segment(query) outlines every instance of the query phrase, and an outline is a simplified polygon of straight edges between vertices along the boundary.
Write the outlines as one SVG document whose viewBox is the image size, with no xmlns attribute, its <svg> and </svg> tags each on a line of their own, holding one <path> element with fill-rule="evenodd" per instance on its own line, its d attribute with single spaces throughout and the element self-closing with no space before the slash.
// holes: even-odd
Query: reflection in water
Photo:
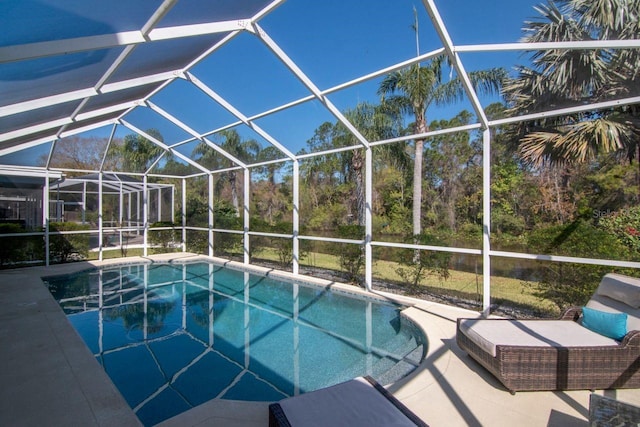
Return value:
<svg viewBox="0 0 640 427">
<path fill-rule="evenodd" d="M 71 276 L 46 278 L 49 288 L 89 347 L 144 424 L 151 425 L 212 399 L 272 401 L 324 387 L 361 375 L 370 375 L 384 383 L 392 382 L 416 368 L 424 352 L 424 340 L 415 329 L 401 320 L 398 307 L 313 286 L 279 281 L 206 263 L 180 265 L 166 264 L 131 265 L 101 270 L 93 270 Z"/>
</svg>

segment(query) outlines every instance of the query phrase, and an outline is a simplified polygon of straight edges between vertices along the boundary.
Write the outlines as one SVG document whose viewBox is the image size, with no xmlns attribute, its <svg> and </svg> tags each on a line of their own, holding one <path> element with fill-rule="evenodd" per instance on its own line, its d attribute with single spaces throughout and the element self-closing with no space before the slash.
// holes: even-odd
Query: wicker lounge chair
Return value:
<svg viewBox="0 0 640 427">
<path fill-rule="evenodd" d="M 491 373 L 511 392 L 529 390 L 560 390 L 583 389 L 640 388 L 640 279 L 616 274 L 606 274 L 585 309 L 576 307 L 569 309 L 559 320 L 458 319 L 456 339 L 459 346 Z M 611 322 L 616 322 L 619 327 L 621 318 L 624 331 L 611 332 Z M 604 321 L 594 325 L 593 316 Z"/>
</svg>

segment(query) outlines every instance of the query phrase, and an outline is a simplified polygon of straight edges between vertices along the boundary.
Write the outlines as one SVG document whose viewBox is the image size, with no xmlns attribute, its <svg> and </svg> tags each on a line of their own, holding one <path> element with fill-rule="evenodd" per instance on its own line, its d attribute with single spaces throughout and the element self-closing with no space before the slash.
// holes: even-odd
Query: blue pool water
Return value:
<svg viewBox="0 0 640 427">
<path fill-rule="evenodd" d="M 251 401 L 276 401 L 286 397 L 329 386 L 362 375 L 370 375 L 384 383 L 395 381 L 415 368 L 425 351 L 425 339 L 417 329 L 400 317 L 400 307 L 370 298 L 361 297 L 312 285 L 283 281 L 207 263 L 126 265 L 86 271 L 72 275 L 45 278 L 48 287 L 92 352 L 144 424 L 152 425 L 212 399 L 227 399 Z"/>
</svg>

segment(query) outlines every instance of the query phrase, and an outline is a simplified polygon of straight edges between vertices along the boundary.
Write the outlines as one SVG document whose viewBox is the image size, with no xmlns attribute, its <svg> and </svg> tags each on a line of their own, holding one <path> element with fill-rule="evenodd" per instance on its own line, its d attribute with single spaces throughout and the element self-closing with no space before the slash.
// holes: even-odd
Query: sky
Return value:
<svg viewBox="0 0 640 427">
<path fill-rule="evenodd" d="M 441 43 L 420 0 L 288 0 L 260 21 L 260 25 L 321 91 L 413 57 L 440 47 Z M 309 95 L 308 89 L 288 71 L 285 67 L 257 37 L 245 31 L 192 69 L 192 73 L 248 117 Z M 454 45 L 516 42 L 522 37 L 523 22 L 537 15 L 534 6 L 539 2 L 527 0 L 434 0 Z M 218 105 L 189 83 L 179 79 L 150 100 L 199 132 L 203 133 L 238 121 L 235 117 Z M 317 99 L 261 119 L 255 123 L 295 154 L 306 147 L 306 142 L 324 121 L 337 121 Z M 169 144 L 185 140 L 190 136 L 147 108 L 137 108 L 124 119 L 143 130 L 157 128 Z M 381 78 L 375 79 L 327 96 L 340 111 L 352 109 L 360 102 L 379 103 L 377 91 Z M 513 52 L 496 54 L 460 54 L 467 71 L 498 67 L 512 71 L 515 64 L 526 63 L 527 58 Z M 429 120 L 451 118 L 463 109 L 471 109 L 470 104 L 465 102 L 442 108 L 432 107 L 426 112 Z M 255 138 L 265 147 L 269 143 L 248 128 L 239 127 L 242 138 Z M 108 136 L 110 129 L 99 129 L 90 132 L 90 136 Z M 189 157 L 196 143 L 177 148 Z M 415 9 L 418 21 L 418 42 L 413 27 Z M 120 128 L 116 136 L 122 137 L 132 131 Z M 499 98 L 480 99 L 485 106 Z"/>
<path fill-rule="evenodd" d="M 414 21 L 414 7 L 418 14 L 419 50 L 422 54 L 442 46 L 421 1 L 413 0 L 350 0 L 326 0 L 319 2 L 293 0 L 286 2 L 262 21 L 261 25 L 320 89 L 325 89 L 410 58 L 416 55 L 416 39 L 412 25 Z M 537 15 L 534 9 L 535 2 L 528 0 L 495 0 L 491 1 L 453 0 L 435 1 L 454 44 L 477 44 L 507 42 L 517 42 L 522 36 L 523 22 Z M 270 106 L 268 100 L 286 102 L 285 93 L 292 93 L 294 98 L 305 92 L 296 81 L 278 80 L 275 73 L 262 81 L 250 71 L 263 73 L 266 68 L 256 69 L 249 66 L 243 68 L 247 79 L 261 82 L 259 87 L 252 85 L 239 86 L 229 78 L 227 88 L 229 100 L 253 113 L 252 107 L 263 108 Z M 282 129 L 282 121 L 275 117 L 263 126 L 288 144 L 299 147 L 313 134 L 313 130 L 324 120 L 336 121 L 331 116 L 323 114 L 323 108 L 316 105 L 307 108 L 297 116 L 293 111 L 283 122 L 290 123 L 298 120 L 304 123 Z M 516 63 L 527 62 L 517 52 L 496 54 L 463 54 L 462 59 L 468 71 L 501 66 L 511 71 Z M 342 111 L 351 108 L 361 101 L 378 102 L 377 90 L 381 79 L 377 79 L 328 97 Z M 427 112 L 429 120 L 454 117 L 463 108 L 471 109 L 468 102 L 442 109 L 434 108 Z M 236 77 L 237 69 L 227 67 L 233 60 L 225 61 L 221 58 L 222 67 L 216 68 L 221 75 L 226 69 Z M 494 97 L 484 100 L 485 106 L 499 98 Z M 214 84 L 215 78 L 211 76 L 210 83 Z"/>
</svg>

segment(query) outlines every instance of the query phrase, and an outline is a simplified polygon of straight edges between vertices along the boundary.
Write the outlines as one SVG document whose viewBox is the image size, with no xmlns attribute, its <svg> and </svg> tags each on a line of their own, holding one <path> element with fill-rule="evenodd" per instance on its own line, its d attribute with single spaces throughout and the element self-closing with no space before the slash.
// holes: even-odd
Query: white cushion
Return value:
<svg viewBox="0 0 640 427">
<path fill-rule="evenodd" d="M 333 386 L 282 400 L 279 403 L 289 422 L 292 426 L 321 427 L 331 426 L 336 427 L 373 427 L 380 426 L 415 427 L 414 423 L 408 418 L 391 402 L 373 387 L 366 379 L 359 377 L 355 379 Z"/>
<path fill-rule="evenodd" d="M 595 295 L 605 296 L 625 304 L 636 309 L 640 308 L 640 279 L 618 274 L 610 273 L 604 276 L 595 292 Z"/>
<path fill-rule="evenodd" d="M 606 337 L 590 330 L 573 321 L 567 320 L 523 320 L 465 319 L 460 322 L 460 331 L 485 351 L 496 357 L 496 349 L 498 345 L 521 346 L 550 347 L 614 346 L 620 345 L 616 340 Z"/>
</svg>

